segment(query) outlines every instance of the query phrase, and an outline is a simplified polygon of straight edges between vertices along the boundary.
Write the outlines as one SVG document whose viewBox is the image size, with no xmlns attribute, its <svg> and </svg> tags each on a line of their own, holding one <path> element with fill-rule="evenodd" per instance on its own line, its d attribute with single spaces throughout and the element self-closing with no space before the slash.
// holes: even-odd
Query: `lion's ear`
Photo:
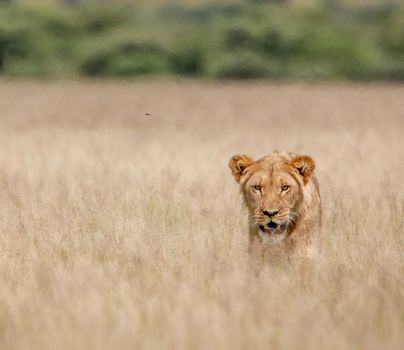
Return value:
<svg viewBox="0 0 404 350">
<path fill-rule="evenodd" d="M 291 166 L 295 168 L 303 178 L 304 183 L 307 183 L 313 173 L 315 168 L 315 163 L 314 161 L 311 157 L 303 155 L 305 156 L 297 156 L 291 160 Z"/>
<path fill-rule="evenodd" d="M 253 159 L 246 155 L 236 155 L 231 158 L 229 162 L 229 166 L 237 182 L 239 182 L 246 169 L 247 168 L 254 163 Z"/>
</svg>

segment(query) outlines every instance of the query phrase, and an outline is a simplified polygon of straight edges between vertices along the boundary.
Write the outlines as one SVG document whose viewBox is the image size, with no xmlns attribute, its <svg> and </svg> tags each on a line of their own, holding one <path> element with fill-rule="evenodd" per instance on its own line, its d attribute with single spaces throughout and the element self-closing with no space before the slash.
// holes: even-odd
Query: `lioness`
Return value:
<svg viewBox="0 0 404 350">
<path fill-rule="evenodd" d="M 249 212 L 249 234 L 250 240 L 249 251 L 253 253 L 262 249 L 286 252 L 288 256 L 310 257 L 316 253 L 319 240 L 321 221 L 321 203 L 318 183 L 314 173 L 315 163 L 312 157 L 295 155 L 289 153 L 276 151 L 271 154 L 256 161 L 245 155 L 234 155 L 229 162 L 229 166 L 236 180 L 240 184 L 245 204 Z"/>
</svg>

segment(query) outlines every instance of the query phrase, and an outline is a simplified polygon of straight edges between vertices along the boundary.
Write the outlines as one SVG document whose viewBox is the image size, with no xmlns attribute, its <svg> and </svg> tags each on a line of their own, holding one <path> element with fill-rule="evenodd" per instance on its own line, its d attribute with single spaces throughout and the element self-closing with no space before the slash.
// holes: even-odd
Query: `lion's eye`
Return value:
<svg viewBox="0 0 404 350">
<path fill-rule="evenodd" d="M 255 185 L 253 186 L 254 190 L 259 191 L 261 191 L 261 186 L 259 185 Z"/>
<path fill-rule="evenodd" d="M 282 191 L 286 191 L 291 187 L 288 185 L 284 185 L 281 187 Z"/>
</svg>

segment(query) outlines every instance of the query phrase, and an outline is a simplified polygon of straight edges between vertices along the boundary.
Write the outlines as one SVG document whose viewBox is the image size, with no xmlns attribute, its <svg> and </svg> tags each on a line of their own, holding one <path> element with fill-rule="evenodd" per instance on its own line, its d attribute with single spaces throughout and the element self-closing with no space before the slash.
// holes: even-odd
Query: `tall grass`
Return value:
<svg viewBox="0 0 404 350">
<path fill-rule="evenodd" d="M 0 262 L 0 348 L 5 349 L 108 349 L 125 348 L 148 349 L 402 349 L 404 338 L 403 232 L 404 168 L 402 87 L 384 86 L 343 86 L 240 84 L 205 84 L 189 82 L 85 83 L 16 83 L 3 81 L 0 85 L 0 124 Z M 258 158 L 276 149 L 311 154 L 316 161 L 324 208 L 323 250 L 312 271 L 305 270 L 298 262 L 268 265 L 257 274 L 249 270 L 247 252 L 247 224 L 237 187 L 227 167 L 228 158 L 239 151 Z"/>
</svg>

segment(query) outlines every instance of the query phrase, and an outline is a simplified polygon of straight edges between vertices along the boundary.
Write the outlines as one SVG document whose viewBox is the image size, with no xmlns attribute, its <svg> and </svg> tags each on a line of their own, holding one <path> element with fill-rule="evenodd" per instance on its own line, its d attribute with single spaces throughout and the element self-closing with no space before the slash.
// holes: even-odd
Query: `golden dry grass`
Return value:
<svg viewBox="0 0 404 350">
<path fill-rule="evenodd" d="M 199 83 L 187 81 L 141 81 L 130 83 L 81 82 L 43 83 L 2 81 L 0 85 L 0 286 L 0 349 L 404 349 L 404 181 L 404 86 L 379 86 L 274 85 L 262 83 Z M 324 248 L 313 272 L 304 272 L 298 262 L 283 266 L 268 266 L 256 275 L 249 270 L 247 256 L 247 225 L 237 187 L 227 167 L 229 157 L 238 152 L 260 157 L 275 149 L 311 154 L 315 159 L 324 203 Z"/>
</svg>

